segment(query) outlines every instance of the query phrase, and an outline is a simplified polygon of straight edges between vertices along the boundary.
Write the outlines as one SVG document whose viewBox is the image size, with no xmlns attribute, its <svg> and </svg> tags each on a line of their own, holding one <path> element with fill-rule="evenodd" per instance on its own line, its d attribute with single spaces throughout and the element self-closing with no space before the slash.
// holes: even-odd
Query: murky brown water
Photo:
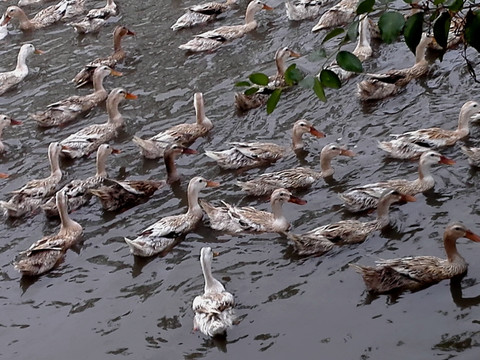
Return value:
<svg viewBox="0 0 480 360">
<path fill-rule="evenodd" d="M 346 265 L 352 261 L 371 265 L 375 259 L 420 254 L 443 255 L 441 236 L 447 223 L 459 219 L 479 233 L 478 202 L 479 173 L 469 167 L 457 145 L 444 153 L 458 162 L 455 166 L 435 168 L 436 188 L 418 197 L 417 202 L 402 206 L 392 212 L 393 224 L 388 230 L 372 235 L 364 244 L 336 249 L 324 257 L 302 259 L 295 256 L 287 239 L 275 234 L 229 236 L 214 232 L 203 225 L 165 256 L 145 260 L 132 257 L 122 237 L 132 236 L 161 217 L 186 211 L 185 189 L 189 179 L 198 174 L 222 183 L 222 187 L 202 193 L 204 198 L 269 209 L 269 204 L 242 195 L 234 181 L 265 172 L 257 168 L 242 174 L 222 171 L 202 153 L 206 149 L 222 149 L 228 140 L 270 140 L 288 145 L 292 123 L 303 116 L 328 135 L 325 139 L 308 139 L 307 151 L 301 159 L 291 156 L 268 168 L 273 171 L 302 164 L 316 167 L 322 146 L 336 140 L 351 147 L 359 156 L 336 162 L 334 180 L 317 184 L 300 195 L 309 202 L 303 207 L 290 203 L 284 207 L 296 233 L 348 217 L 335 194 L 349 186 L 395 177 L 415 177 L 416 164 L 388 161 L 374 143 L 387 135 L 421 127 L 439 126 L 454 129 L 461 104 L 477 97 L 478 87 L 467 74 L 458 49 L 447 53 L 442 63 L 436 62 L 427 78 L 412 83 L 399 96 L 365 107 L 353 95 L 358 77 L 338 91 L 328 91 L 329 101 L 325 104 L 318 101 L 310 90 L 298 89 L 288 92 L 270 117 L 260 108 L 239 117 L 233 106 L 233 84 L 255 71 L 274 72 L 273 55 L 280 46 L 288 46 L 305 55 L 296 62 L 301 69 L 314 73 L 322 64 L 308 55 L 320 47 L 322 36 L 310 33 L 315 21 L 288 24 L 282 1 L 269 2 L 276 10 L 258 15 L 260 26 L 255 32 L 210 54 L 187 56 L 177 47 L 203 28 L 173 33 L 168 28 L 192 1 L 154 1 L 128 2 L 119 0 L 122 13 L 97 35 L 78 37 L 63 23 L 26 36 L 16 30 L 0 42 L 0 71 L 14 68 L 19 45 L 29 41 L 46 54 L 29 58 L 31 73 L 19 87 L 0 97 L 0 111 L 25 122 L 23 126 L 5 129 L 4 138 L 9 150 L 1 158 L 0 170 L 12 175 L 0 185 L 1 200 L 28 180 L 47 176 L 46 148 L 50 142 L 60 140 L 88 124 L 106 120 L 105 108 L 95 109 L 86 118 L 61 129 L 40 130 L 26 115 L 68 95 L 89 93 L 89 89 L 76 90 L 69 81 L 86 61 L 111 52 L 111 32 L 118 21 L 138 33 L 122 42 L 129 55 L 121 70 L 125 76 L 106 80 L 108 90 L 119 85 L 140 96 L 137 101 L 125 101 L 120 107 L 127 120 L 126 130 L 114 143 L 123 153 L 109 158 L 107 167 L 112 178 L 164 178 L 165 172 L 162 161 L 143 161 L 131 139 L 133 135 L 148 137 L 174 124 L 193 121 L 193 92 L 203 91 L 207 114 L 216 126 L 209 137 L 197 140 L 193 146 L 201 154 L 181 157 L 177 163 L 183 178 L 180 186 L 162 189 L 148 202 L 121 213 L 104 213 L 97 201 L 71 215 L 85 227 L 84 238 L 59 268 L 35 280 L 22 279 L 11 264 L 18 253 L 44 235 L 57 232 L 59 222 L 46 219 L 43 214 L 19 220 L 1 221 L 0 272 L 1 278 L 0 353 L 4 359 L 99 359 L 130 358 L 289 359 L 293 357 L 333 359 L 477 359 L 480 340 L 479 296 L 480 246 L 461 239 L 459 248 L 471 266 L 461 282 L 444 281 L 417 293 L 405 293 L 395 298 L 385 296 L 369 297 L 359 276 Z M 191 302 L 204 289 L 198 257 L 201 247 L 207 245 L 222 253 L 213 263 L 214 273 L 236 297 L 239 324 L 229 331 L 226 341 L 213 341 L 192 330 Z M 364 65 L 369 72 L 413 64 L 413 57 L 402 42 L 390 46 L 375 44 L 375 56 Z M 94 174 L 94 157 L 63 164 L 64 182 Z M 240 1 L 239 9 L 205 30 L 222 24 L 239 23 L 247 1 Z M 478 145 L 479 129 L 474 127 L 468 143 Z M 103 1 L 87 1 L 89 7 L 103 6 Z"/>
</svg>

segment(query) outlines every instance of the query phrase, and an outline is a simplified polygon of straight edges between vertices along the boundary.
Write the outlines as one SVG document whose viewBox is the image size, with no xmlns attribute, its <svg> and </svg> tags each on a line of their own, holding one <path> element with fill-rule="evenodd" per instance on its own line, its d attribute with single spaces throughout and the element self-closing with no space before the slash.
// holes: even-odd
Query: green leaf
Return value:
<svg viewBox="0 0 480 360">
<path fill-rule="evenodd" d="M 443 11 L 440 15 L 435 21 L 433 27 L 434 38 L 439 45 L 444 49 L 447 47 L 448 37 L 450 27 L 451 19 L 450 13 L 447 11 Z"/>
<path fill-rule="evenodd" d="M 242 81 L 238 82 L 234 85 L 238 87 L 251 86 L 250 82 L 246 81 Z"/>
<path fill-rule="evenodd" d="M 389 44 L 393 42 L 400 34 L 405 24 L 404 16 L 400 13 L 395 11 L 390 11 L 384 13 L 379 20 L 378 25 L 380 29 L 382 39 L 385 43 Z"/>
<path fill-rule="evenodd" d="M 464 1 L 465 0 L 454 0 L 448 7 L 449 10 L 455 13 L 456 13 L 463 9 Z"/>
<path fill-rule="evenodd" d="M 444 3 L 446 0 L 434 0 L 434 2 L 433 2 L 435 6 L 437 6 Z"/>
<path fill-rule="evenodd" d="M 321 101 L 325 102 L 327 101 L 323 87 L 319 80 L 315 77 L 314 80 L 314 84 L 313 89 L 316 95 Z"/>
<path fill-rule="evenodd" d="M 343 28 L 335 28 L 326 35 L 322 42 L 322 44 L 323 44 L 329 40 L 345 32 Z"/>
<path fill-rule="evenodd" d="M 335 89 L 339 89 L 341 86 L 341 82 L 337 75 L 337 74 L 332 71 L 327 69 L 323 69 L 320 73 L 320 80 L 322 84 L 326 87 L 327 87 Z"/>
<path fill-rule="evenodd" d="M 244 91 L 244 94 L 247 95 L 252 95 L 256 93 L 259 89 L 258 87 L 252 87 Z"/>
<path fill-rule="evenodd" d="M 353 42 L 357 39 L 359 27 L 359 21 L 357 20 L 355 20 L 348 26 L 346 38 L 348 37 L 348 41 L 349 40 Z"/>
<path fill-rule="evenodd" d="M 269 82 L 269 80 L 268 76 L 262 73 L 254 73 L 249 76 L 249 79 L 252 83 L 263 86 L 267 86 Z"/>
<path fill-rule="evenodd" d="M 271 114 L 273 112 L 277 105 L 279 101 L 282 91 L 282 89 L 278 89 L 275 89 L 268 99 L 267 102 L 267 114 Z"/>
<path fill-rule="evenodd" d="M 346 51 L 340 51 L 337 53 L 336 60 L 337 64 L 343 69 L 347 71 L 356 72 L 358 73 L 363 72 L 363 67 L 361 62 L 355 55 L 350 52 Z"/>
<path fill-rule="evenodd" d="M 472 46 L 474 48 L 480 53 L 480 36 L 478 36 L 480 29 L 480 12 L 473 13 L 470 9 L 466 16 L 465 30 L 464 33 L 465 39 L 468 45 Z"/>
<path fill-rule="evenodd" d="M 371 12 L 375 3 L 375 0 L 362 0 L 358 5 L 356 10 L 356 14 L 359 15 Z"/>
<path fill-rule="evenodd" d="M 291 64 L 287 69 L 285 72 L 285 81 L 287 85 L 291 86 L 296 84 L 300 82 L 304 77 L 303 73 L 297 68 L 296 69 L 296 64 Z"/>
<path fill-rule="evenodd" d="M 312 76 L 308 76 L 304 78 L 299 84 L 302 88 L 309 89 L 313 89 L 314 85 L 314 81 L 316 78 Z"/>
<path fill-rule="evenodd" d="M 416 48 L 420 41 L 422 33 L 423 22 L 424 16 L 424 12 L 419 12 L 409 17 L 405 24 L 404 33 L 405 41 L 410 50 L 415 54 Z"/>
</svg>

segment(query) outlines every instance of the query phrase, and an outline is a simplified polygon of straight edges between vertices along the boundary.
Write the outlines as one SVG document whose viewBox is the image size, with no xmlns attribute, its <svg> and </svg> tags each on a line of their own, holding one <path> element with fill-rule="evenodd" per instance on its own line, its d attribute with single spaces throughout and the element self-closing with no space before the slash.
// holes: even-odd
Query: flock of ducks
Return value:
<svg viewBox="0 0 480 360">
<path fill-rule="evenodd" d="M 65 253 L 82 235 L 82 226 L 73 220 L 68 213 L 87 204 L 92 195 L 98 198 L 106 212 L 138 204 L 147 199 L 163 186 L 180 180 L 174 161 L 181 154 L 196 154 L 195 150 L 188 148 L 195 140 L 211 131 L 214 125 L 206 115 L 203 93 L 194 93 L 195 122 L 176 125 L 148 139 L 135 136 L 133 140 L 144 157 L 150 159 L 163 158 L 168 178 L 157 180 L 115 180 L 109 178 L 106 169 L 107 157 L 121 152 L 107 144 L 126 123 L 118 107 L 123 100 L 138 98 L 121 87 L 107 92 L 102 83 L 108 75 L 122 75 L 113 68 L 127 56 L 121 45 L 123 36 L 136 34 L 124 26 L 117 26 L 113 32 L 114 50 L 111 55 L 91 61 L 72 80 L 78 87 L 93 82 L 93 92 L 85 96 L 72 96 L 48 105 L 46 110 L 28 115 L 41 127 L 62 126 L 77 119 L 105 100 L 108 117 L 107 123 L 90 125 L 60 141 L 52 142 L 47 149 L 51 172 L 47 178 L 31 181 L 13 192 L 9 200 L 0 202 L 6 217 L 21 217 L 41 209 L 49 216 L 60 216 L 61 224 L 58 234 L 41 238 L 20 254 L 14 265 L 22 274 L 33 276 L 45 273 L 62 261 Z M 377 208 L 377 219 L 366 222 L 347 220 L 321 226 L 302 234 L 294 234 L 281 206 L 288 201 L 303 206 L 305 201 L 291 194 L 297 189 L 309 187 L 320 179 L 332 176 L 334 172 L 331 162 L 337 156 L 355 157 L 354 152 L 335 143 L 327 144 L 320 153 L 320 171 L 302 166 L 268 173 L 237 183 L 248 195 L 269 197 L 272 211 L 268 212 L 251 207 L 238 207 L 221 200 L 221 206 L 199 199 L 201 190 L 221 185 L 197 175 L 189 181 L 187 192 L 188 212 L 162 218 L 146 228 L 134 238 L 124 238 L 133 255 L 147 257 L 168 251 L 186 234 L 194 230 L 206 213 L 211 229 L 234 234 L 245 232 L 274 232 L 287 235 L 299 255 L 321 255 L 336 246 L 361 243 L 372 233 L 389 225 L 389 209 L 394 203 L 416 201 L 414 195 L 432 188 L 436 184 L 430 167 L 437 164 L 451 165 L 455 162 L 436 151 L 468 136 L 470 122 L 480 119 L 480 107 L 476 101 L 468 101 L 462 106 L 456 131 L 437 128 L 416 130 L 392 136 L 396 139 L 379 143 L 379 147 L 395 158 L 419 160 L 418 179 L 395 179 L 351 188 L 339 195 L 348 211 L 356 212 Z M 447 226 L 444 235 L 446 259 L 424 256 L 379 261 L 376 267 L 351 264 L 362 275 L 369 290 L 381 293 L 397 289 L 417 289 L 464 272 L 467 264 L 456 248 L 456 240 L 462 236 L 479 243 L 480 237 L 458 222 Z M 289 153 L 304 148 L 304 134 L 320 138 L 325 135 L 304 119 L 299 119 L 293 126 L 291 146 L 262 142 L 232 142 L 227 150 L 204 152 L 223 169 L 245 169 L 270 165 Z M 205 281 L 204 294 L 193 299 L 194 328 L 209 336 L 223 335 L 234 322 L 234 298 L 212 274 L 213 250 L 204 246 L 199 257 Z M 359 83 L 358 89 L 361 99 L 377 99 L 395 94 L 411 80 L 423 75 L 429 70 L 424 54 L 431 40 L 425 33 L 417 47 L 415 64 L 411 68 L 390 71 L 384 74 L 369 74 L 370 78 Z M 21 8 L 27 0 L 21 0 L 19 6 L 9 6 L 3 15 L 1 26 L 14 22 L 22 32 L 37 30 L 62 20 L 85 14 L 85 0 L 64 0 L 41 11 L 30 20 Z M 350 22 L 354 16 L 358 0 L 343 0 L 328 11 L 324 12 L 325 1 L 286 1 L 287 17 L 292 20 L 321 17 L 312 32 Z M 240 37 L 256 28 L 255 12 L 273 9 L 259 0 L 252 0 L 247 7 L 244 24 L 222 27 L 199 34 L 179 48 L 192 52 L 212 51 L 226 42 Z M 285 46 L 275 54 L 277 73 L 269 79 L 269 84 L 252 95 L 235 94 L 235 104 L 239 109 L 246 110 L 263 105 L 272 89 L 285 87 L 285 59 L 301 56 Z M 208 3 L 191 7 L 172 27 L 174 31 L 212 21 L 237 4 L 235 0 L 228 0 L 224 3 Z M 59 157 L 80 158 L 96 152 L 96 173 L 85 179 L 75 179 L 58 190 L 62 178 Z M 32 54 L 42 52 L 29 43 L 20 48 L 15 71 L 0 73 L 0 95 L 20 83 L 28 75 L 27 58 Z M 108 18 L 117 14 L 117 7 L 113 0 L 108 0 L 104 8 L 92 9 L 78 22 L 69 24 L 79 33 L 99 31 Z M 371 21 L 364 15 L 359 24 L 359 41 L 354 52 L 362 62 L 371 57 Z M 480 162 L 480 149 L 461 147 L 471 164 L 478 166 Z M 5 126 L 21 124 L 7 115 L 0 115 L 0 135 Z M 334 63 L 328 67 L 338 73 L 343 82 L 355 74 L 343 71 Z"/>
</svg>

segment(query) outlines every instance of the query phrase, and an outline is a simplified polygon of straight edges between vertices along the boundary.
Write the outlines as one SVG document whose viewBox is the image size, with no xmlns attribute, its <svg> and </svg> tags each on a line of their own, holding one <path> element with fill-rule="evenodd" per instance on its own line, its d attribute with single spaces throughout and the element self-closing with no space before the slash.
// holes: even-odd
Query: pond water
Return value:
<svg viewBox="0 0 480 360">
<path fill-rule="evenodd" d="M 320 48 L 324 33 L 314 34 L 309 31 L 317 21 L 288 22 L 282 0 L 268 1 L 275 11 L 258 13 L 259 29 L 211 54 L 187 55 L 177 47 L 197 33 L 220 25 L 242 23 L 246 0 L 215 24 L 173 33 L 169 28 L 194 0 L 160 2 L 153 0 L 130 2 L 118 0 L 121 12 L 96 35 L 78 36 L 63 23 L 26 35 L 14 29 L 0 43 L 0 72 L 14 68 L 19 45 L 30 42 L 46 53 L 29 58 L 30 74 L 20 86 L 0 96 L 0 110 L 25 123 L 3 131 L 7 149 L 1 160 L 0 171 L 11 175 L 0 184 L 0 199 L 5 200 L 28 180 L 45 177 L 49 171 L 46 152 L 49 142 L 58 141 L 89 124 L 106 121 L 105 108 L 101 106 L 77 122 L 61 128 L 39 129 L 27 113 L 44 109 L 47 104 L 75 94 L 87 94 L 91 89 L 75 89 L 70 79 L 91 59 L 111 53 L 111 33 L 116 24 L 124 24 L 137 34 L 122 41 L 128 57 L 119 69 L 125 76 L 105 79 L 106 89 L 121 86 L 138 95 L 138 100 L 122 102 L 120 108 L 126 119 L 126 130 L 111 143 L 123 153 L 110 156 L 106 165 L 112 179 L 157 179 L 166 177 L 163 162 L 142 159 L 131 136 L 147 137 L 176 124 L 194 121 L 193 93 L 203 91 L 207 115 L 215 125 L 209 136 L 197 140 L 192 147 L 200 154 L 180 157 L 177 162 L 182 184 L 161 189 L 147 202 L 122 212 L 106 213 L 96 200 L 71 214 L 84 228 L 84 237 L 58 268 L 36 279 L 22 278 L 12 265 L 17 254 L 45 235 L 58 232 L 59 221 L 47 219 L 44 214 L 0 222 L 3 243 L 0 247 L 1 356 L 6 359 L 117 359 L 121 358 L 154 359 L 290 359 L 294 357 L 332 359 L 477 359 L 480 336 L 479 245 L 460 239 L 459 248 L 470 265 L 467 275 L 460 280 L 441 282 L 422 291 L 391 296 L 369 296 L 359 275 L 347 266 L 350 262 L 372 265 L 375 259 L 412 255 L 443 255 L 442 230 L 453 220 L 463 221 L 472 231 L 480 233 L 478 198 L 480 173 L 469 166 L 458 145 L 443 151 L 456 165 L 434 167 L 435 189 L 417 196 L 417 201 L 394 208 L 390 227 L 369 237 L 363 245 L 340 247 L 322 257 L 299 258 L 286 238 L 278 234 L 228 235 L 211 231 L 204 223 L 166 255 L 144 259 L 132 257 L 122 237 L 132 237 L 161 217 L 185 212 L 187 180 L 198 174 L 221 183 L 221 187 L 203 192 L 201 197 L 218 204 L 220 200 L 269 210 L 268 202 L 243 195 L 234 182 L 262 173 L 301 165 L 317 167 L 321 147 L 335 140 L 356 151 L 357 157 L 335 161 L 336 172 L 332 180 L 318 182 L 310 189 L 298 193 L 308 205 L 285 204 L 284 210 L 296 233 L 324 224 L 347 218 L 372 219 L 375 215 L 348 215 L 336 194 L 347 187 L 392 178 L 416 177 L 417 163 L 388 160 L 375 143 L 393 133 L 434 126 L 455 129 L 461 104 L 477 99 L 478 87 L 466 71 L 460 48 L 449 51 L 442 62 L 435 61 L 427 77 L 410 83 L 398 96 L 371 104 L 362 104 L 354 95 L 359 77 L 353 77 L 341 90 L 327 90 L 328 102 L 321 103 L 310 90 L 296 88 L 284 94 L 275 112 L 268 116 L 263 108 L 239 115 L 233 106 L 234 83 L 247 78 L 253 72 L 275 73 L 274 54 L 279 47 L 288 46 L 305 56 L 294 61 L 306 73 L 315 73 L 323 63 L 311 55 Z M 293 122 L 303 117 L 313 122 L 316 128 L 328 135 L 323 139 L 306 138 L 306 150 L 297 157 L 292 154 L 271 167 L 240 172 L 224 171 L 202 153 L 209 149 L 225 149 L 227 141 L 271 141 L 288 146 Z M 192 300 L 204 290 L 199 255 L 202 246 L 210 246 L 222 254 L 213 261 L 213 273 L 236 298 L 238 322 L 223 340 L 212 340 L 193 330 Z M 370 72 L 410 66 L 415 59 L 402 41 L 389 45 L 374 43 L 374 56 L 363 65 Z M 94 156 L 62 163 L 63 183 L 95 173 Z M 466 144 L 478 146 L 479 128 L 474 126 Z M 88 8 L 103 6 L 103 1 L 87 1 Z M 468 50 L 469 57 L 478 63 L 478 54 Z M 337 44 L 333 40 L 326 49 L 333 52 Z M 40 5 L 26 9 L 35 14 Z M 3 1 L 2 10 L 13 1 Z M 344 47 L 352 51 L 354 43 Z"/>
</svg>

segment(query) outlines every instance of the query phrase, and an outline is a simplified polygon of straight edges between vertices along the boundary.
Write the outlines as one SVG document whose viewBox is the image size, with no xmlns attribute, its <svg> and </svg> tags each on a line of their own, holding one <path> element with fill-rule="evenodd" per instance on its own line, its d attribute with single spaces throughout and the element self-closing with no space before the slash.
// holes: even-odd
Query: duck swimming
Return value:
<svg viewBox="0 0 480 360">
<path fill-rule="evenodd" d="M 10 117 L 9 116 L 4 114 L 0 114 L 0 154 L 4 152 L 5 150 L 5 146 L 1 140 L 1 137 L 4 129 L 9 126 L 17 125 L 21 125 L 22 123 L 21 121 L 15 120 Z"/>
<path fill-rule="evenodd" d="M 106 5 L 102 8 L 91 9 L 87 14 L 81 21 L 74 23 L 70 24 L 74 29 L 77 33 L 82 34 L 91 33 L 96 31 L 100 29 L 106 22 L 109 17 L 117 15 L 117 7 L 116 3 L 112 0 L 107 0 Z"/>
<path fill-rule="evenodd" d="M 213 21 L 217 18 L 217 16 L 227 11 L 235 4 L 236 4 L 237 0 L 227 0 L 223 3 L 213 2 L 209 2 L 201 4 L 194 5 L 188 8 L 186 13 L 179 18 L 171 27 L 172 30 L 178 30 L 191 27 Z"/>
<path fill-rule="evenodd" d="M 26 32 L 40 29 L 54 24 L 62 19 L 66 12 L 68 3 L 64 0 L 55 5 L 52 5 L 42 10 L 35 15 L 31 20 L 19 6 L 10 6 L 5 10 L 4 19 L 0 25 L 1 26 L 5 25 L 13 19 L 18 21 L 20 30 Z"/>
<path fill-rule="evenodd" d="M 316 25 L 312 28 L 312 32 L 314 32 L 333 27 L 336 27 L 345 25 L 354 19 L 359 0 L 341 0 L 341 1 L 325 12 L 321 17 Z"/>
</svg>

